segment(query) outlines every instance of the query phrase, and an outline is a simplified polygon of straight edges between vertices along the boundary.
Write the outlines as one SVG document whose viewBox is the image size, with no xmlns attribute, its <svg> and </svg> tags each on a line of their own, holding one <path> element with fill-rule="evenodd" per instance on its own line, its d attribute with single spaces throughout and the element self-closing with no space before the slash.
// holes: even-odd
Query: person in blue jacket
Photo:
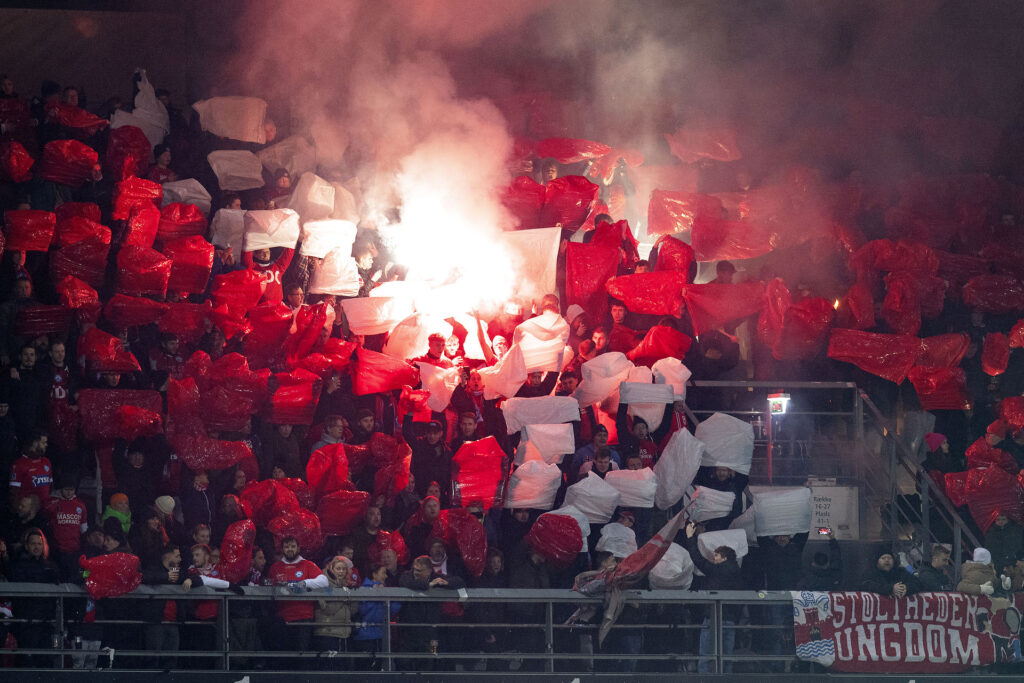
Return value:
<svg viewBox="0 0 1024 683">
<path fill-rule="evenodd" d="M 375 657 L 382 647 L 383 631 L 385 626 L 389 627 L 390 619 L 385 616 L 386 603 L 382 601 L 364 601 L 359 603 L 358 614 L 358 620 L 361 624 L 353 637 L 355 649 L 360 652 L 369 653 L 373 656 L 369 659 L 356 659 L 356 667 L 365 670 L 381 670 L 381 662 Z M 379 588 L 384 587 L 388 574 L 387 566 L 381 564 L 374 564 L 371 573 L 361 583 L 361 588 Z M 397 614 L 401 607 L 400 602 L 393 601 L 389 604 L 391 617 Z"/>
</svg>

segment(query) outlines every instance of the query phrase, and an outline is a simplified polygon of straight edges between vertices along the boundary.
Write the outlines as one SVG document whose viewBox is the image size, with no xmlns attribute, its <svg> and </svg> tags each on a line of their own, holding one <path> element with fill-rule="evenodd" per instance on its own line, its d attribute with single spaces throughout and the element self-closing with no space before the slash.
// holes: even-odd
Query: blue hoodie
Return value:
<svg viewBox="0 0 1024 683">
<path fill-rule="evenodd" d="M 382 627 L 387 621 L 385 617 L 385 601 L 366 601 L 359 604 L 358 613 L 358 621 L 366 622 L 364 626 L 359 627 L 354 636 L 356 640 L 379 640 L 384 636 Z M 380 581 L 375 581 L 368 577 L 360 584 L 363 589 L 383 585 Z M 392 601 L 390 605 L 392 615 L 397 614 L 402 605 L 398 602 Z"/>
</svg>

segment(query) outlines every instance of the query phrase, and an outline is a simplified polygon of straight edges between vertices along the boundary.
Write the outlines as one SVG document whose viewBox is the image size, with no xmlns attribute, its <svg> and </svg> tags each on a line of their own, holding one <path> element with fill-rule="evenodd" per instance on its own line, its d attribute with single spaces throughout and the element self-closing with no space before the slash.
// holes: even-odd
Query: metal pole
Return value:
<svg viewBox="0 0 1024 683">
<path fill-rule="evenodd" d="M 229 626 L 230 622 L 229 615 L 229 601 L 226 594 L 221 598 L 222 608 L 220 611 L 221 631 L 222 667 L 225 671 L 230 669 L 230 639 Z"/>
<path fill-rule="evenodd" d="M 382 627 L 382 655 L 384 655 L 384 662 L 382 667 L 384 671 L 394 671 L 393 664 L 391 642 L 390 600 L 384 600 L 385 609 L 384 618 L 385 620 Z"/>
<path fill-rule="evenodd" d="M 715 654 L 716 658 L 715 673 L 719 674 L 723 672 L 722 659 L 722 644 L 723 640 L 722 625 L 722 608 L 721 601 L 716 600 L 713 607 L 714 619 L 714 624 Z"/>
<path fill-rule="evenodd" d="M 766 410 L 767 460 L 769 485 L 773 483 L 773 442 L 772 417 L 770 409 Z"/>
<path fill-rule="evenodd" d="M 59 596 L 55 606 L 55 622 L 53 632 L 53 642 L 58 648 L 63 649 L 64 645 L 64 607 L 63 596 Z M 57 661 L 59 664 L 56 668 L 64 669 L 64 655 L 57 655 Z"/>
<path fill-rule="evenodd" d="M 547 655 L 545 671 L 549 672 L 554 672 L 553 625 L 553 604 L 549 599 L 546 603 L 545 642 L 545 651 Z"/>
</svg>

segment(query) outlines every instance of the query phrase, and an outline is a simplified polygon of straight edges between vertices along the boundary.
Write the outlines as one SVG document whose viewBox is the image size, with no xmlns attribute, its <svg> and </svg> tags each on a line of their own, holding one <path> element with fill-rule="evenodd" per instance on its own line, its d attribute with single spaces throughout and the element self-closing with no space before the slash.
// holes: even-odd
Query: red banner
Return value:
<svg viewBox="0 0 1024 683">
<path fill-rule="evenodd" d="M 965 671 L 973 667 L 1020 660 L 1020 615 L 1024 605 L 1024 594 L 1005 598 L 977 596 L 960 593 L 922 593 L 899 599 L 866 592 L 806 592 L 793 592 L 795 645 L 798 657 L 827 667 L 836 672 L 915 673 L 948 673 Z"/>
</svg>

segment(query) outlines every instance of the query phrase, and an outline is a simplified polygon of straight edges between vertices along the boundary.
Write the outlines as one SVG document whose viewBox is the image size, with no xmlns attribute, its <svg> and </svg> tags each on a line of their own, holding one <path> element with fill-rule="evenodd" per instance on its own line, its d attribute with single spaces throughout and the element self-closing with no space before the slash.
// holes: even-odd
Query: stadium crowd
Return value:
<svg viewBox="0 0 1024 683">
<path fill-rule="evenodd" d="M 681 589 L 857 589 L 900 597 L 919 590 L 953 590 L 948 547 L 934 546 L 916 569 L 905 556 L 884 553 L 864 583 L 845 584 L 838 541 L 804 561 L 808 533 L 741 533 L 744 562 L 737 542 L 700 546 L 702 535 L 733 531 L 749 504 L 750 453 L 699 458 L 676 494 L 658 494 L 678 472 L 658 463 L 689 457 L 685 385 L 693 378 L 851 379 L 868 388 L 888 411 L 903 403 L 933 411 L 937 427 L 926 439 L 924 469 L 986 539 L 963 569 L 959 591 L 990 595 L 1024 586 L 1024 504 L 997 493 L 1018 492 L 1024 430 L 1019 368 L 1009 365 L 1010 348 L 1024 344 L 1019 261 L 984 249 L 1019 217 L 1017 188 L 990 178 L 910 182 L 898 192 L 870 194 L 853 176 L 826 186 L 843 194 L 828 205 L 853 285 L 833 304 L 802 282 L 785 283 L 766 267 L 759 280 L 734 281 L 742 250 L 714 259 L 665 230 L 646 260 L 623 216 L 632 194 L 629 159 L 614 150 L 580 156 L 581 140 L 556 160 L 540 146 L 510 162 L 509 208 L 528 230 L 524 196 L 584 193 L 583 214 L 550 224 L 561 228 L 556 293 L 509 301 L 490 316 L 468 311 L 436 328 L 411 325 L 410 355 L 395 355 L 399 317 L 377 332 L 353 303 L 405 278 L 344 168 L 292 176 L 269 121 L 260 121 L 260 142 L 216 135 L 197 113 L 188 118 L 139 73 L 133 102 L 108 101 L 90 114 L 82 92 L 47 81 L 31 102 L 19 96 L 12 78 L 0 76 L 0 188 L 6 239 L 0 278 L 0 459 L 11 477 L 0 525 L 0 573 L 8 582 L 81 583 L 104 576 L 96 558 L 134 556 L 120 571 L 148 585 L 239 591 L 246 586 L 281 586 L 296 591 L 325 588 L 572 588 L 584 572 L 611 569 L 641 546 L 688 501 L 712 499 L 649 577 L 650 587 Z M 390 603 L 363 601 L 340 593 L 338 598 L 242 605 L 230 612 L 232 645 L 242 650 L 376 652 L 390 620 L 418 625 L 395 632 L 405 652 L 506 652 L 509 632 L 495 625 L 459 632 L 445 623 L 543 622 L 543 607 L 533 604 Z M 217 636 L 217 601 L 77 601 L 68 617 L 69 637 L 94 654 L 76 657 L 76 665 L 95 667 L 99 648 L 159 650 L 149 667 L 200 666 L 175 659 L 177 649 L 213 649 Z M 2 605 L 6 647 L 51 648 L 53 603 L 17 598 Z M 671 198 L 694 233 L 765 211 L 747 180 L 749 198 L 718 200 L 709 219 L 697 195 Z M 708 653 L 710 632 L 703 606 L 673 612 L 625 606 L 618 623 L 705 624 L 683 636 L 683 651 Z M 615 629 L 602 652 L 680 652 L 674 631 Z M 784 631 L 725 630 L 725 651 L 793 652 Z M 260 160 L 258 185 L 236 191 L 217 153 L 244 153 Z M 725 623 L 785 623 L 786 611 L 725 608 Z M 339 251 L 313 248 L 318 220 L 351 235 Z M 925 218 L 951 226 L 943 249 L 926 245 L 918 223 Z M 798 194 L 823 180 L 796 173 L 764 191 Z M 515 635 L 519 652 L 543 652 L 540 630 Z M 689 289 L 699 262 L 717 261 L 715 280 Z M 308 182 L 334 188 L 327 211 L 311 200 Z M 373 667 L 372 659 L 336 659 L 329 666 Z M 568 649 L 595 651 L 589 634 Z M 101 622 L 141 619 L 141 630 Z M 111 125 L 128 114 L 137 125 Z"/>
</svg>

